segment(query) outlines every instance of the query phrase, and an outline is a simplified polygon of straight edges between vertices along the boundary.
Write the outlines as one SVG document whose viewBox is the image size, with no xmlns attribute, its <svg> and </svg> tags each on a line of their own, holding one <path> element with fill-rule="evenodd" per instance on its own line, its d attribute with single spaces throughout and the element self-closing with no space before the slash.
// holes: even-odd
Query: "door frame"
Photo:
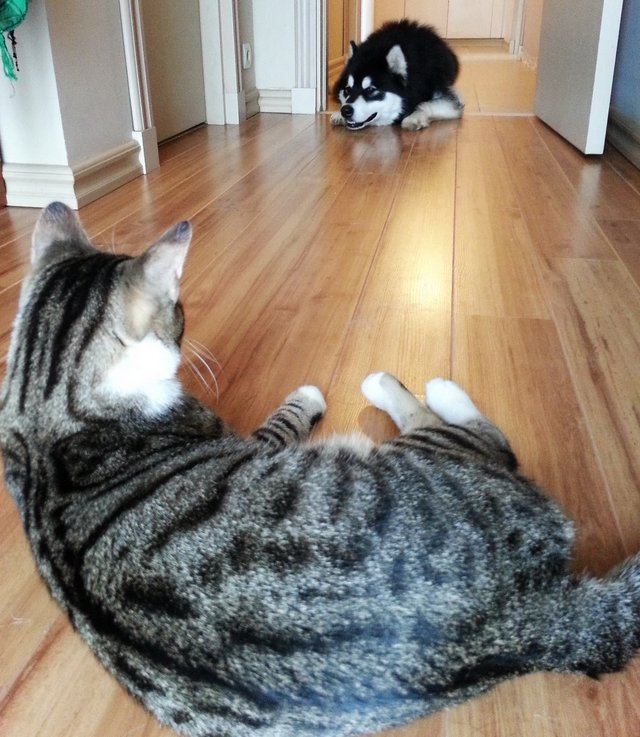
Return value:
<svg viewBox="0 0 640 737">
<path fill-rule="evenodd" d="M 246 111 L 238 55 L 238 26 L 236 0 L 199 0 L 200 20 L 202 42 L 206 124 L 233 124 L 245 119 Z M 133 127 L 133 137 L 140 144 L 140 160 L 145 174 L 159 166 L 157 137 L 153 121 L 153 114 L 150 96 L 148 66 L 145 44 L 140 0 L 120 0 L 120 7 Z"/>
</svg>

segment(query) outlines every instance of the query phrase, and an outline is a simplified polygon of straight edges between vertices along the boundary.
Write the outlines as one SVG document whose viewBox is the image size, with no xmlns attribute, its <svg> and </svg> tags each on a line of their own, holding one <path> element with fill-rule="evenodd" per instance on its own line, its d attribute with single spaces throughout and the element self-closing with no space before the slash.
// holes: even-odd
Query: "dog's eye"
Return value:
<svg viewBox="0 0 640 737">
<path fill-rule="evenodd" d="M 378 94 L 378 89 L 373 86 L 368 86 L 364 91 L 364 95 L 366 98 L 371 99 L 377 96 Z"/>
<path fill-rule="evenodd" d="M 350 86 L 345 86 L 343 89 L 343 93 L 345 96 L 349 96 L 350 95 L 352 90 Z"/>
</svg>

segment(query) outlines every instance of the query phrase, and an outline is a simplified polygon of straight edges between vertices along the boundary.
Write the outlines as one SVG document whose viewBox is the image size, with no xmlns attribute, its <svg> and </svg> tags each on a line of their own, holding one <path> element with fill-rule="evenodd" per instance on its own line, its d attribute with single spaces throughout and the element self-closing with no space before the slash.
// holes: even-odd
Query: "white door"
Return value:
<svg viewBox="0 0 640 737">
<path fill-rule="evenodd" d="M 599 154 L 603 153 L 623 0 L 581 0 L 574 2 L 563 0 L 545 0 L 541 32 L 535 103 L 535 114 L 585 154 Z"/>
<path fill-rule="evenodd" d="M 199 6 L 199 0 L 142 0 L 142 9 L 153 119 L 159 142 L 204 122 L 206 118 Z"/>
</svg>

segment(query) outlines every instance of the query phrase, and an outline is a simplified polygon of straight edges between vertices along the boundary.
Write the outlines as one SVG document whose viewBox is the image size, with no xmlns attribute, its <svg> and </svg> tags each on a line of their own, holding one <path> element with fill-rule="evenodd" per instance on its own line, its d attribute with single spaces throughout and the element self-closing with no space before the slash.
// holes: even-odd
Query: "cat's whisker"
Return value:
<svg viewBox="0 0 640 737">
<path fill-rule="evenodd" d="M 206 370 L 212 381 L 215 389 L 216 401 L 219 401 L 219 387 L 217 379 L 214 372 L 208 362 L 200 353 L 193 341 L 187 338 L 186 342 L 191 352 L 191 355 L 199 361 Z M 193 370 L 201 377 L 204 386 L 211 392 L 211 385 L 205 378 L 201 372 L 189 356 L 186 357 Z"/>
<path fill-rule="evenodd" d="M 196 348 L 209 359 L 214 362 L 217 367 L 222 370 L 222 365 L 208 347 L 200 342 L 192 338 L 187 339 L 191 346 Z"/>
<path fill-rule="evenodd" d="M 212 390 L 210 385 L 207 382 L 201 371 L 197 367 L 194 362 L 189 356 L 185 356 L 185 362 L 187 367 L 195 378 L 198 381 L 208 394 L 212 394 Z"/>
</svg>

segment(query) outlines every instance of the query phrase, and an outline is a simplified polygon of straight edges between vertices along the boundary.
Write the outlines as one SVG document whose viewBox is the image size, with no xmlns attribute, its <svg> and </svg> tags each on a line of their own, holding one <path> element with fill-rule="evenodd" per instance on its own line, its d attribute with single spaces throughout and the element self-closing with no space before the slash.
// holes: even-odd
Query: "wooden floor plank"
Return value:
<svg viewBox="0 0 640 737">
<path fill-rule="evenodd" d="M 454 40 L 451 44 L 458 55 L 460 66 L 460 74 L 455 84 L 465 105 L 465 114 L 533 114 L 536 75 L 535 71 L 508 53 L 507 49 L 487 44 L 483 46 L 472 46 L 463 40 Z"/>
<path fill-rule="evenodd" d="M 625 219 L 613 220 L 601 219 L 598 223 L 620 259 L 625 265 L 638 287 L 640 287 L 640 210 L 637 219 Z"/>
<path fill-rule="evenodd" d="M 358 390 L 362 380 L 373 371 L 385 370 L 395 374 L 418 395 L 424 396 L 424 381 L 435 376 L 449 375 L 450 327 L 456 149 L 456 127 L 451 125 L 422 132 L 417 138 L 388 219 L 340 353 L 340 363 L 333 378 L 327 398 L 329 408 L 320 432 L 360 430 L 379 443 L 397 432 L 389 419 L 382 413 L 368 406 Z"/>
<path fill-rule="evenodd" d="M 589 208 L 594 217 L 599 221 L 603 219 L 612 220 L 628 218 L 631 213 L 636 213 L 640 218 L 640 195 L 608 160 L 597 156 L 586 156 L 573 147 L 568 147 L 563 139 L 541 121 L 535 120 L 533 124 L 537 132 L 572 185 L 582 204 Z"/>
<path fill-rule="evenodd" d="M 496 118 L 495 123 L 509 168 L 511 180 L 525 217 L 527 227 L 537 250 L 544 259 L 560 256 L 607 259 L 615 258 L 612 251 L 587 206 L 581 202 L 579 195 L 569 184 L 565 174 L 543 141 L 529 118 Z"/>
<path fill-rule="evenodd" d="M 565 361 L 562 347 L 552 321 L 529 320 L 457 315 L 455 319 L 453 365 L 453 378 L 468 391 L 481 410 L 505 432 L 521 462 L 522 470 L 545 488 L 577 523 L 578 537 L 576 564 L 578 570 L 585 568 L 602 573 L 621 561 L 625 554 L 620 535 L 621 523 L 617 516 L 618 507 L 612 507 L 602 475 L 595 459 L 588 424 L 582 414 Z"/>
<path fill-rule="evenodd" d="M 513 187 L 510 175 L 510 163 L 505 156 L 492 119 L 470 118 L 462 122 L 458 155 L 456 210 L 455 274 L 454 301 L 456 312 L 502 316 L 546 318 L 549 314 L 545 295 L 536 261 L 536 254 L 525 219 L 524 209 Z M 481 146 L 476 143 L 480 134 L 483 142 Z"/>
<path fill-rule="evenodd" d="M 251 415 L 241 416 L 239 428 L 249 432 L 295 385 L 312 382 L 326 389 L 333 374 L 346 327 L 351 317 L 371 259 L 387 219 L 387 215 L 414 140 L 406 136 L 392 157 L 384 156 L 389 175 L 383 180 L 366 171 L 370 163 L 350 171 L 340 159 L 337 164 L 342 171 L 342 187 L 337 188 L 335 176 L 328 183 L 320 178 L 294 179 L 281 205 L 257 219 L 213 265 L 221 281 L 213 289 L 207 271 L 190 287 L 190 307 L 200 328 L 195 337 L 215 354 L 222 364 L 220 412 L 224 415 L 241 415 L 240 406 L 251 406 Z M 250 370 L 256 363 L 269 369 L 263 378 Z M 252 296 L 252 311 L 242 309 L 247 294 Z M 228 290 L 229 280 L 236 280 L 236 289 Z M 224 392 L 229 383 L 233 385 L 233 393 Z M 294 352 L 298 358 L 293 365 L 290 358 Z M 361 155 L 350 158 L 358 164 Z M 308 321 L 310 310 L 315 320 Z M 349 147 L 357 139 L 349 138 Z M 297 202 L 292 212 L 291 201 Z"/>
<path fill-rule="evenodd" d="M 638 360 L 640 353 L 640 292 L 621 263 L 572 259 L 560 259 L 554 262 L 554 279 L 550 286 L 555 321 L 564 347 L 565 356 L 591 433 L 596 440 L 596 451 L 606 480 L 613 505 L 624 513 L 619 514 L 624 543 L 628 553 L 640 549 L 640 457 L 637 450 L 640 445 L 640 364 Z"/>
<path fill-rule="evenodd" d="M 84 208 L 86 226 L 91 237 L 100 235 L 100 242 L 115 242 L 140 248 L 140 244 L 148 243 L 155 234 L 169 227 L 179 218 L 190 218 L 248 173 L 269 158 L 278 154 L 299 134 L 313 126 L 308 116 L 291 116 L 289 120 L 279 115 L 281 122 L 268 126 L 264 136 L 252 135 L 245 141 L 230 127 L 225 127 L 221 133 L 215 132 L 213 143 L 193 148 L 142 178 L 136 179 L 111 194 L 109 204 L 102 198 Z M 118 217 L 114 223 L 114 207 Z M 252 118 L 247 125 L 254 126 Z"/>
</svg>

